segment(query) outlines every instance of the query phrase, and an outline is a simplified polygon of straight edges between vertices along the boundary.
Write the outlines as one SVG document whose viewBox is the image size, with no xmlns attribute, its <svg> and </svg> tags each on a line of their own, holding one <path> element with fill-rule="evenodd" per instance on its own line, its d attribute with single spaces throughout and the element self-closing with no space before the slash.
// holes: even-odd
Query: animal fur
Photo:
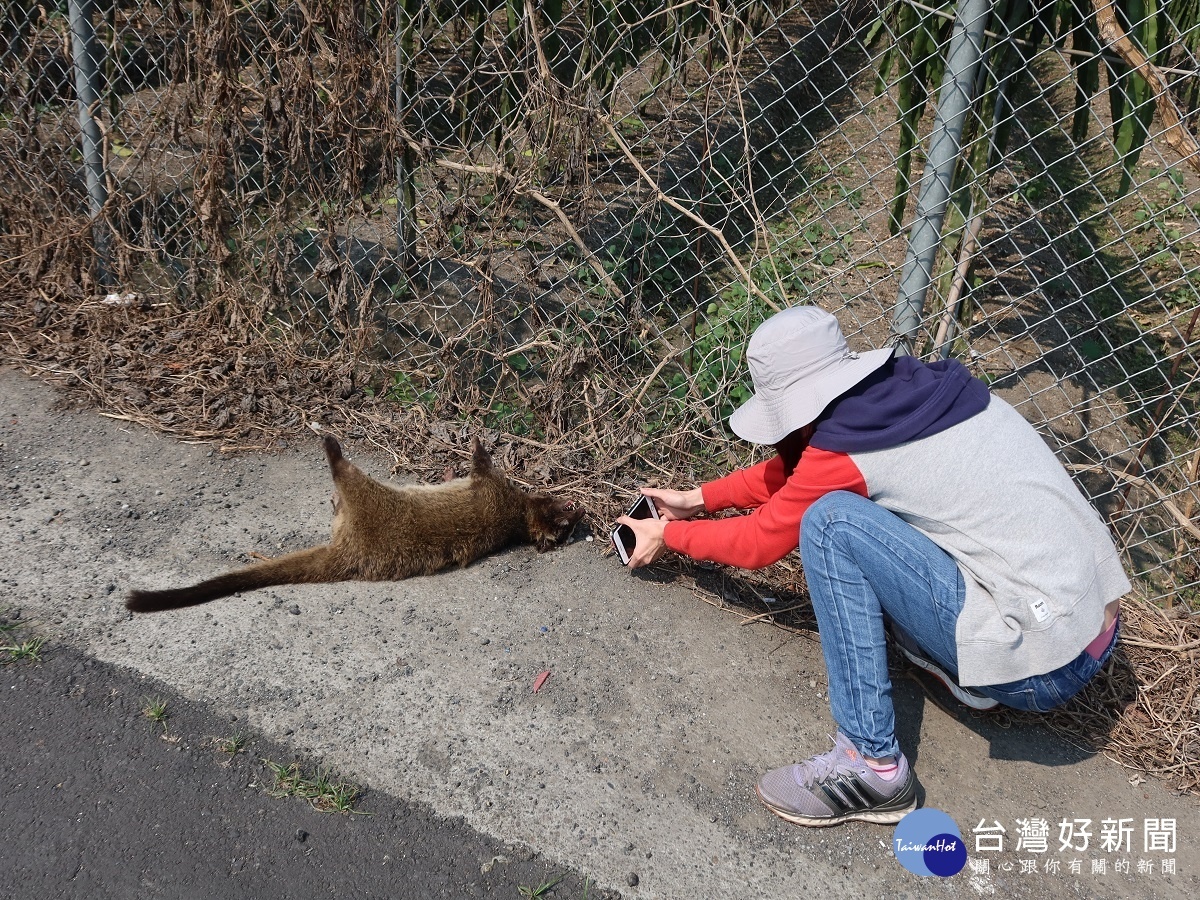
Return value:
<svg viewBox="0 0 1200 900">
<path fill-rule="evenodd" d="M 276 585 L 326 583 L 353 580 L 373 581 L 394 580 L 433 573 L 453 565 L 462 566 L 514 542 L 532 542 L 543 552 L 568 537 L 584 511 L 545 495 L 526 492 L 513 485 L 493 468 L 489 453 L 475 440 L 470 476 L 435 485 L 390 486 L 374 480 L 344 458 L 337 440 L 325 435 L 324 448 L 334 481 L 332 538 L 327 545 L 309 548 L 224 574 L 189 587 L 154 591 L 130 590 L 125 606 L 135 612 L 151 612 L 202 604 L 228 595 Z"/>
</svg>

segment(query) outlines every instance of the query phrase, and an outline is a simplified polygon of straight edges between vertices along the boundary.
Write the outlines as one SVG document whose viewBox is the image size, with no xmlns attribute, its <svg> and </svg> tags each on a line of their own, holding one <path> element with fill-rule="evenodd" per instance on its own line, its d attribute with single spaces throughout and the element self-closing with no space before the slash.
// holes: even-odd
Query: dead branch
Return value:
<svg viewBox="0 0 1200 900">
<path fill-rule="evenodd" d="M 776 312 L 780 311 L 780 307 L 756 285 L 750 275 L 721 231 L 665 193 L 632 152 L 613 125 L 609 116 L 602 116 L 601 120 L 625 157 L 635 168 L 641 177 L 655 193 L 656 199 L 674 209 L 711 235 L 721 246 L 726 257 L 736 270 L 746 285 L 748 291 L 756 296 Z"/>
<path fill-rule="evenodd" d="M 1163 139 L 1195 172 L 1200 173 L 1200 145 L 1186 127 L 1175 104 L 1168 82 L 1162 73 L 1127 36 L 1117 19 L 1113 0 L 1092 0 L 1101 37 L 1154 89 L 1157 110 L 1164 126 Z"/>
<path fill-rule="evenodd" d="M 1095 472 L 1109 475 L 1116 479 L 1124 481 L 1134 486 L 1144 488 L 1151 492 L 1182 528 L 1200 541 L 1200 528 L 1193 524 L 1172 501 L 1169 496 L 1148 479 L 1125 472 L 1118 472 L 1108 467 L 1097 464 L 1068 464 L 1067 468 L 1071 471 L 1080 472 Z"/>
</svg>

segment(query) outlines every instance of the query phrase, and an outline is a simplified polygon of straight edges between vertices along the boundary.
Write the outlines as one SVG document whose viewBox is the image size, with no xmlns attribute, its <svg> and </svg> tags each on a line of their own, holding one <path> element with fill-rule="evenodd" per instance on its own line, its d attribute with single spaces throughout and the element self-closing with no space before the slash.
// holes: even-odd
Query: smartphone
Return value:
<svg viewBox="0 0 1200 900">
<path fill-rule="evenodd" d="M 636 535 L 628 525 L 618 524 L 611 532 L 612 542 L 623 565 L 628 565 L 630 557 L 636 547 Z M 626 514 L 629 518 L 638 519 L 660 518 L 657 510 L 652 500 L 645 495 L 641 495 Z"/>
</svg>

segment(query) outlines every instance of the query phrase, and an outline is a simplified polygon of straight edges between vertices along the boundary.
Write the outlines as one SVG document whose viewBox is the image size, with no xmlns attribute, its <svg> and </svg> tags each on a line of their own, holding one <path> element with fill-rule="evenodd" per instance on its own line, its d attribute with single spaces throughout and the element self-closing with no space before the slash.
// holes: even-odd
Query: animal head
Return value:
<svg viewBox="0 0 1200 900">
<path fill-rule="evenodd" d="M 471 477 L 493 479 L 503 483 L 507 490 L 523 495 L 525 507 L 525 523 L 530 542 L 534 543 L 539 552 L 545 552 L 568 538 L 583 515 L 584 510 L 567 501 L 559 500 L 544 494 L 527 492 L 511 483 L 493 468 L 491 458 L 477 437 L 473 445 Z"/>
<path fill-rule="evenodd" d="M 526 525 L 530 538 L 539 552 L 545 552 L 568 538 L 583 515 L 583 509 L 567 501 L 557 499 L 541 494 L 530 494 L 526 510 Z"/>
</svg>

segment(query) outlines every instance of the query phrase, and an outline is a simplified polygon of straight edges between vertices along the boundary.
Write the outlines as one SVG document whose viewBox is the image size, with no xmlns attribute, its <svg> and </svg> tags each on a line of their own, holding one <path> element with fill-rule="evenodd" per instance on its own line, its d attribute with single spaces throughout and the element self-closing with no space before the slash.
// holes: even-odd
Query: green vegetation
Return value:
<svg viewBox="0 0 1200 900">
<path fill-rule="evenodd" d="M 418 403 L 428 408 L 432 407 L 437 395 L 432 391 L 421 386 L 409 373 L 402 371 L 397 371 L 390 376 L 383 385 L 369 385 L 364 389 L 368 396 L 376 396 L 383 400 L 404 405 L 410 405 Z"/>
<path fill-rule="evenodd" d="M 156 725 L 160 726 L 165 733 L 169 716 L 167 702 L 160 698 L 143 697 L 143 701 L 145 705 L 142 709 L 143 716 Z"/>
<path fill-rule="evenodd" d="M 5 636 L 5 641 L 0 644 L 0 662 L 13 663 L 37 663 L 42 661 L 41 652 L 47 640 L 39 636 L 34 637 L 20 636 L 21 631 L 29 628 L 30 622 L 21 618 L 19 612 L 8 609 L 0 609 L 0 636 Z"/>
<path fill-rule="evenodd" d="M 495 400 L 485 414 L 484 419 L 486 427 L 500 429 L 517 436 L 536 436 L 538 432 L 535 414 L 521 398 L 515 394 L 502 399 Z"/>
<path fill-rule="evenodd" d="M 701 397 L 710 400 L 718 420 L 722 421 L 750 396 L 748 375 L 742 363 L 744 349 L 753 331 L 771 312 L 762 300 L 749 294 L 743 285 L 735 283 L 725 290 L 718 299 L 706 306 L 704 319 L 697 325 L 694 339 L 685 357 L 684 372 L 678 372 L 671 378 L 669 396 L 681 401 L 686 397 L 689 380 Z"/>
<path fill-rule="evenodd" d="M 8 662 L 18 662 L 22 661 L 41 662 L 41 651 L 45 643 L 45 638 L 39 637 L 30 639 L 0 646 L 0 654 L 6 654 Z"/>
<path fill-rule="evenodd" d="M 956 187 L 968 179 L 967 171 L 986 171 L 988 161 L 1005 152 L 1013 119 L 1009 102 L 1033 77 L 1031 62 L 1043 46 L 1050 42 L 1075 50 L 1072 66 L 1076 100 L 1070 138 L 1078 145 L 1087 139 L 1092 116 L 1091 105 L 1101 88 L 1100 67 L 1105 67 L 1114 152 L 1123 169 L 1118 194 L 1125 194 L 1147 139 L 1155 107 L 1153 87 L 1114 52 L 1097 52 L 1110 42 L 1102 38 L 1091 0 L 1060 0 L 1040 6 L 1025 0 L 1003 0 L 993 5 L 986 31 L 1005 38 L 990 38 L 985 48 L 987 77 L 977 115 L 970 118 L 973 129 L 979 121 L 990 123 L 971 160 L 962 159 L 955 181 Z M 940 86 L 957 2 L 948 0 L 919 9 L 905 0 L 894 0 L 871 30 L 869 42 L 889 42 L 880 60 L 878 86 L 881 91 L 895 81 L 901 131 L 895 192 L 890 220 L 893 233 L 900 231 L 910 190 L 913 155 L 917 141 L 917 129 L 927 105 Z M 1182 65 L 1200 49 L 1200 0 L 1115 0 L 1113 5 L 1118 26 L 1152 65 L 1160 66 Z M 1175 99 L 1185 111 L 1197 103 L 1200 87 L 1188 80 Z M 964 147 L 980 135 L 964 134 Z"/>
<path fill-rule="evenodd" d="M 214 739 L 218 750 L 231 756 L 244 752 L 248 739 L 244 733 L 238 732 L 227 738 Z"/>
<path fill-rule="evenodd" d="M 361 813 L 353 808 L 361 794 L 361 788 L 337 777 L 320 767 L 311 773 L 306 772 L 298 761 L 286 765 L 263 759 L 274 780 L 267 792 L 276 797 L 298 797 L 306 801 L 315 809 L 322 812 Z"/>
<path fill-rule="evenodd" d="M 9 610 L 0 610 L 0 634 L 5 634 L 13 632 L 20 628 L 23 623 Z"/>
<path fill-rule="evenodd" d="M 518 891 L 521 897 L 530 900 L 534 900 L 545 897 L 558 883 L 562 881 L 564 876 L 560 875 L 556 876 L 550 876 L 536 887 L 532 887 L 523 885 L 518 886 Z"/>
</svg>

